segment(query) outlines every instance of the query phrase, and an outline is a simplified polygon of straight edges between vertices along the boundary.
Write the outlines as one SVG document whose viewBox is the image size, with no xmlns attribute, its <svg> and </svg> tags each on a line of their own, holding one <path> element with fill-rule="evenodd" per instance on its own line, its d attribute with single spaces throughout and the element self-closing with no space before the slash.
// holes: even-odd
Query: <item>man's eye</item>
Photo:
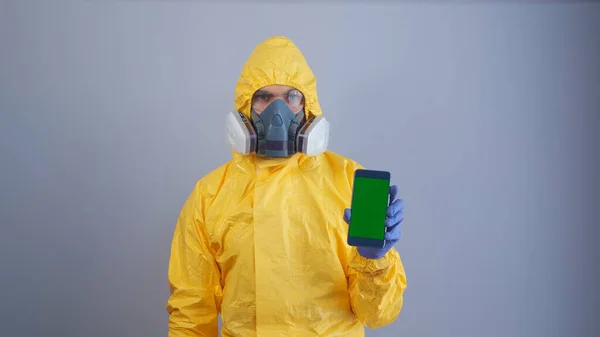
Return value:
<svg viewBox="0 0 600 337">
<path fill-rule="evenodd" d="M 289 94 L 288 95 L 288 100 L 291 102 L 297 103 L 301 101 L 302 97 L 303 96 L 299 93 L 291 93 Z"/>
<path fill-rule="evenodd" d="M 266 94 L 260 94 L 256 96 L 257 99 L 263 101 L 269 100 L 270 99 L 270 95 Z"/>
</svg>

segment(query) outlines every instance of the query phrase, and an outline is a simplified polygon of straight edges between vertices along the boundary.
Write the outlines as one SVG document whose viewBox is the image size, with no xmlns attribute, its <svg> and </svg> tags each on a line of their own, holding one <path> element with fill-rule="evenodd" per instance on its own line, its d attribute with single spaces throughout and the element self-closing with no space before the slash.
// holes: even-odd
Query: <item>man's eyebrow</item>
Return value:
<svg viewBox="0 0 600 337">
<path fill-rule="evenodd" d="M 255 95 L 272 95 L 272 93 L 266 90 L 261 90 L 263 89 L 256 91 Z"/>
</svg>

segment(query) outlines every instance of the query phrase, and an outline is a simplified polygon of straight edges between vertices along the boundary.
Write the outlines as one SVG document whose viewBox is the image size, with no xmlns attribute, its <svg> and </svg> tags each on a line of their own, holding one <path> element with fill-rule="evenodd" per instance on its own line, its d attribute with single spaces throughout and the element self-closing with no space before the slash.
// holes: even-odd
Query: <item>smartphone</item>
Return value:
<svg viewBox="0 0 600 337">
<path fill-rule="evenodd" d="M 364 246 L 380 248 L 384 247 L 386 230 L 385 223 L 387 210 L 389 203 L 390 173 L 386 171 L 382 171 L 362 169 L 355 170 L 351 207 L 351 215 L 347 242 L 351 246 Z"/>
</svg>

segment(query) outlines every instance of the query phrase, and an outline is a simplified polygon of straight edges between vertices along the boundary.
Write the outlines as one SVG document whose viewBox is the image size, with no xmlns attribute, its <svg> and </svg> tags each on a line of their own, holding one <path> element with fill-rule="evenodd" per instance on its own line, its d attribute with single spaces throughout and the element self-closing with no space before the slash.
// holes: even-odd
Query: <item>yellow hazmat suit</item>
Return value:
<svg viewBox="0 0 600 337">
<path fill-rule="evenodd" d="M 199 180 L 183 207 L 177 222 L 172 244 L 168 276 L 171 292 L 167 305 L 170 337 L 218 336 L 218 313 L 222 315 L 222 336 L 364 336 L 364 326 L 376 328 L 393 322 L 401 310 L 406 282 L 405 272 L 398 253 L 394 248 L 379 260 L 366 259 L 346 243 L 348 227 L 343 218 L 343 210 L 350 205 L 354 170 L 362 166 L 331 151 L 313 157 L 297 154 L 289 158 L 267 159 L 252 155 L 243 156 L 234 152 L 232 160 Z M 305 96 L 305 111 L 308 118 L 322 113 L 318 102 L 315 78 L 304 57 L 291 40 L 283 37 L 270 37 L 257 46 L 244 66 L 235 91 L 235 108 L 249 117 L 253 92 L 262 87 L 275 84 L 291 86 L 300 90 Z"/>
</svg>

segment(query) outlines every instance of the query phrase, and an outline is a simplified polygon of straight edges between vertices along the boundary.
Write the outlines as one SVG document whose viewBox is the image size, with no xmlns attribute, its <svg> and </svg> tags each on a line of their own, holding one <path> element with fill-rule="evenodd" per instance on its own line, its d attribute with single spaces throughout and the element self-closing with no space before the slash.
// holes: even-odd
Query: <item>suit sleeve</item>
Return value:
<svg viewBox="0 0 600 337">
<path fill-rule="evenodd" d="M 222 294 L 222 290 L 220 282 L 220 272 L 213 255 L 209 249 L 209 244 L 204 226 L 204 202 L 201 188 L 198 184 L 185 203 L 178 218 L 172 241 L 168 273 L 168 277 L 170 288 L 170 296 L 167 302 L 167 311 L 169 315 L 169 337 L 218 337 L 218 316 L 220 309 Z"/>
<path fill-rule="evenodd" d="M 378 328 L 392 323 L 400 313 L 403 305 L 403 294 L 407 284 L 405 270 L 399 254 L 393 247 L 386 255 L 379 259 L 369 259 L 360 255 L 355 247 L 351 247 L 348 259 L 348 279 L 350 299 L 352 310 L 359 321 L 369 328 Z M 355 169 L 363 168 L 360 164 L 352 162 L 347 168 L 347 174 L 351 187 L 353 182 Z"/>
<path fill-rule="evenodd" d="M 358 320 L 364 325 L 370 328 L 376 328 L 390 324 L 396 319 L 400 312 L 403 304 L 403 294 L 407 284 L 404 268 L 398 253 L 394 248 L 381 258 L 376 260 L 368 259 L 360 255 L 355 247 L 352 247 L 350 255 L 348 268 L 349 290 L 352 309 Z"/>
</svg>

